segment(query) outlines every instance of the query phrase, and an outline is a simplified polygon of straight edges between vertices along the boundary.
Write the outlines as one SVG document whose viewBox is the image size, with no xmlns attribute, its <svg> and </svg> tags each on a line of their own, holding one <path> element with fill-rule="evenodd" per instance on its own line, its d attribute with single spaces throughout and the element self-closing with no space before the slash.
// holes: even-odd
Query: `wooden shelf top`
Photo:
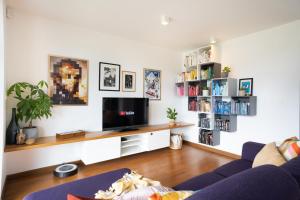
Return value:
<svg viewBox="0 0 300 200">
<path fill-rule="evenodd" d="M 178 122 L 173 126 L 169 126 L 169 124 L 150 125 L 148 126 L 142 127 L 137 130 L 121 132 L 116 131 L 110 132 L 112 131 L 96 132 L 88 132 L 83 136 L 79 136 L 66 139 L 60 139 L 55 137 L 57 136 L 40 137 L 36 139 L 35 143 L 31 145 L 6 145 L 4 151 L 7 152 L 11 152 L 24 150 L 28 150 L 37 148 L 46 147 L 64 144 L 73 143 L 92 140 L 122 136 L 132 135 L 139 134 L 147 132 L 163 130 L 170 129 L 182 128 L 184 127 L 193 126 L 194 124 L 182 122 Z"/>
</svg>

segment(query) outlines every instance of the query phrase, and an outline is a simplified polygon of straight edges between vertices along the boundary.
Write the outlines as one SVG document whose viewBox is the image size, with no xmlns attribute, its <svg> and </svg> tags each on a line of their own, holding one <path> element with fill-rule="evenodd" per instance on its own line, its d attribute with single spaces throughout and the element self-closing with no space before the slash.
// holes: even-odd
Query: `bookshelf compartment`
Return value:
<svg viewBox="0 0 300 200">
<path fill-rule="evenodd" d="M 231 114 L 231 110 L 232 102 L 231 97 L 214 97 L 213 105 L 213 109 L 215 114 L 224 115 L 229 115 Z"/>
<path fill-rule="evenodd" d="M 202 113 L 212 113 L 212 101 L 211 97 L 205 97 L 201 96 L 203 97 L 199 97 L 198 101 L 199 105 L 199 112 Z"/>
<path fill-rule="evenodd" d="M 199 75 L 200 73 L 200 79 L 203 80 L 209 80 L 215 78 L 220 78 L 221 76 L 221 64 L 212 62 L 210 63 L 205 63 L 200 65 L 200 70 Z"/>
<path fill-rule="evenodd" d="M 220 115 L 216 114 L 215 117 L 214 125 L 216 130 L 227 132 L 235 132 L 237 129 L 237 116 L 235 115 Z"/>
<path fill-rule="evenodd" d="M 198 109 L 197 97 L 189 97 L 188 100 L 188 111 L 197 111 Z"/>
<path fill-rule="evenodd" d="M 217 78 L 212 80 L 212 96 L 232 96 L 236 95 L 237 85 L 237 80 L 232 78 Z"/>
<path fill-rule="evenodd" d="M 202 144 L 210 145 L 211 146 L 215 146 L 220 144 L 220 135 L 219 131 L 213 130 L 211 130 L 199 129 L 199 140 L 198 142 Z"/>
<path fill-rule="evenodd" d="M 233 101 L 232 108 L 232 114 L 240 115 L 245 116 L 252 116 L 256 115 L 257 109 L 257 97 L 255 96 L 236 96 L 232 97 Z"/>
<path fill-rule="evenodd" d="M 214 129 L 214 116 L 213 114 L 199 113 L 198 116 L 198 125 L 201 129 L 212 130 Z"/>
</svg>

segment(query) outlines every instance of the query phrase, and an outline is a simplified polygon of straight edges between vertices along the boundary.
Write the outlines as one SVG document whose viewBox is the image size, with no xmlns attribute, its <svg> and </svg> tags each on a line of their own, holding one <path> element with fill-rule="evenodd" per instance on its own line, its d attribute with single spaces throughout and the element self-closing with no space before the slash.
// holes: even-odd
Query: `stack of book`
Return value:
<svg viewBox="0 0 300 200">
<path fill-rule="evenodd" d="M 232 107 L 232 111 L 231 109 L 232 114 L 243 115 L 248 115 L 250 111 L 250 104 L 249 102 L 245 102 L 235 101 L 233 106 Z"/>
<path fill-rule="evenodd" d="M 184 96 L 184 85 L 178 85 L 177 88 L 177 95 L 180 96 Z"/>
<path fill-rule="evenodd" d="M 190 99 L 188 105 L 189 112 L 190 111 L 197 111 L 197 100 L 195 99 Z"/>
<path fill-rule="evenodd" d="M 214 145 L 213 138 L 213 133 L 212 131 L 204 130 L 200 130 L 199 137 L 199 143 L 207 144 L 208 145 L 212 145 L 212 146 Z"/>
<path fill-rule="evenodd" d="M 200 112 L 211 112 L 211 105 L 210 101 L 204 100 L 205 99 L 201 100 L 200 99 L 199 106 Z"/>
<path fill-rule="evenodd" d="M 212 128 L 210 126 L 210 119 L 208 118 L 199 118 L 199 127 L 208 129 Z"/>
<path fill-rule="evenodd" d="M 230 120 L 226 119 L 215 119 L 215 127 L 217 130 L 224 131 L 230 131 Z"/>
<path fill-rule="evenodd" d="M 230 115 L 231 113 L 231 102 L 222 101 L 220 100 L 216 100 L 215 105 L 215 109 L 214 107 L 215 111 L 214 109 L 215 114 L 217 114 Z"/>
<path fill-rule="evenodd" d="M 195 96 L 198 96 L 200 90 L 198 89 L 200 89 L 198 85 L 189 85 L 188 88 L 188 96 L 193 96 L 191 97 Z"/>
</svg>

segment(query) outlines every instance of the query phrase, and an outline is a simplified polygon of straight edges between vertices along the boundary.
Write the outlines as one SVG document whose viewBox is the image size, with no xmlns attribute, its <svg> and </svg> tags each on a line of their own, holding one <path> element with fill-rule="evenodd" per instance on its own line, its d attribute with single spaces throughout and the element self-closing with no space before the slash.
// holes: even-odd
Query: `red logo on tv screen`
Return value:
<svg viewBox="0 0 300 200">
<path fill-rule="evenodd" d="M 126 112 L 124 111 L 120 111 L 119 114 L 121 116 L 126 116 Z"/>
<path fill-rule="evenodd" d="M 134 112 L 132 111 L 120 111 L 119 114 L 119 116 L 127 116 L 134 115 Z"/>
</svg>

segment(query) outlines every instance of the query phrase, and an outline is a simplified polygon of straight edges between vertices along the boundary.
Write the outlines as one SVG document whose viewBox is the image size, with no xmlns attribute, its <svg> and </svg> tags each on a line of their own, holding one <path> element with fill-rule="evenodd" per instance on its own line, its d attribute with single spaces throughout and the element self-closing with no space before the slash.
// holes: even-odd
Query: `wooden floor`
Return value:
<svg viewBox="0 0 300 200">
<path fill-rule="evenodd" d="M 192 177 L 212 170 L 232 160 L 231 158 L 200 150 L 191 146 L 185 145 L 182 150 L 177 150 L 165 149 L 143 153 L 109 161 L 86 166 L 80 166 L 78 175 L 62 179 L 54 177 L 49 168 L 47 169 L 36 170 L 32 172 L 15 177 L 9 177 L 6 182 L 4 193 L 4 200 L 20 200 L 29 193 L 43 189 L 60 184 L 87 177 L 119 168 L 129 168 L 135 170 L 144 175 L 155 180 L 159 180 L 164 185 L 172 187 Z"/>
</svg>

